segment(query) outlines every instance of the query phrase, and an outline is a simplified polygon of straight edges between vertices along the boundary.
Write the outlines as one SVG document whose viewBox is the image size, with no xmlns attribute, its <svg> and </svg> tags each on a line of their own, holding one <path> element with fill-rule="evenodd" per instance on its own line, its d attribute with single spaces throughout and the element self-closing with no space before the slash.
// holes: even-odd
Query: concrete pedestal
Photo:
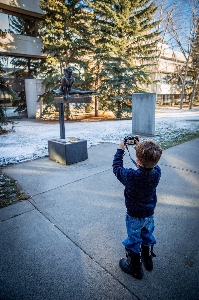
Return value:
<svg viewBox="0 0 199 300">
<path fill-rule="evenodd" d="M 155 133 L 155 116 L 156 98 L 156 94 L 154 93 L 134 93 L 132 96 L 132 133 L 135 134 L 149 135 L 153 136 Z"/>
<path fill-rule="evenodd" d="M 88 159 L 87 145 L 87 141 L 86 140 L 72 139 L 68 141 L 69 140 L 61 139 L 55 139 L 53 140 L 49 140 L 48 142 L 48 146 L 49 158 L 52 160 L 64 165 L 68 165 L 82 161 Z"/>
<path fill-rule="evenodd" d="M 34 118 L 32 119 L 38 118 L 41 116 L 42 112 L 42 103 L 40 100 L 38 103 L 38 96 L 44 93 L 44 87 L 41 80 L 35 79 L 25 79 L 25 90 L 26 98 L 27 110 L 28 118 Z"/>
</svg>

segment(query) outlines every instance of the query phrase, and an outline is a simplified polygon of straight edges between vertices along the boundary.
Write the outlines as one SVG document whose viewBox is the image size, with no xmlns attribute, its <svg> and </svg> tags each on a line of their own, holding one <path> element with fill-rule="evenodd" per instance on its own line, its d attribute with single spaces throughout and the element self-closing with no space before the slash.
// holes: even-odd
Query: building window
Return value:
<svg viewBox="0 0 199 300">
<path fill-rule="evenodd" d="M 39 36 L 38 27 L 39 19 L 37 19 L 33 17 L 20 14 L 16 13 L 7 13 L 3 12 L 1 13 L 0 14 L 0 28 L 2 31 L 11 33 L 16 34 L 37 37 Z"/>
<path fill-rule="evenodd" d="M 38 67 L 41 63 L 40 59 L 21 57 L 17 57 L 7 56 L 3 55 L 2 57 L 0 54 L 0 61 L 4 70 L 4 77 L 7 78 L 15 78 L 20 79 L 41 78 L 40 76 L 42 75 L 38 74 L 37 75 Z"/>
</svg>

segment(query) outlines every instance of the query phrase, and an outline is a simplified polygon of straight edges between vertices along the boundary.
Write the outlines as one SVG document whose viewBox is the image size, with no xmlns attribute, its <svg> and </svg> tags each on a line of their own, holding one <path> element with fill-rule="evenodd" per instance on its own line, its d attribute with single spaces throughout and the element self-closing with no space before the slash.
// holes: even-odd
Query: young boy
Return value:
<svg viewBox="0 0 199 300">
<path fill-rule="evenodd" d="M 118 180 L 125 186 L 124 192 L 126 209 L 127 207 L 126 220 L 127 236 L 122 243 L 125 247 L 126 251 L 126 258 L 122 258 L 119 263 L 120 268 L 125 272 L 130 274 L 137 279 L 143 279 L 143 272 L 141 258 L 147 271 L 152 271 L 153 267 L 152 256 L 156 256 L 153 252 L 153 246 L 156 242 L 156 241 L 153 235 L 154 227 L 154 210 L 157 202 L 156 189 L 161 176 L 161 169 L 157 164 L 161 156 L 162 151 L 159 145 L 152 141 L 147 141 L 139 142 L 139 138 L 137 135 L 134 140 L 136 144 L 136 160 L 138 167 L 137 169 L 127 168 L 123 168 L 123 158 L 126 146 L 122 140 L 119 145 L 113 161 L 113 171 Z"/>
</svg>

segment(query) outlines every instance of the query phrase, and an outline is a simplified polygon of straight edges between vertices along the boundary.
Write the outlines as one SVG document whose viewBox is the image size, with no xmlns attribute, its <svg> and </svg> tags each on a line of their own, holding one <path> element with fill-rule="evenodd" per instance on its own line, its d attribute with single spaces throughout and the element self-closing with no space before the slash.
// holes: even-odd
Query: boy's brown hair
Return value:
<svg viewBox="0 0 199 300">
<path fill-rule="evenodd" d="M 158 162 L 160 158 L 162 153 L 162 149 L 161 148 L 158 144 L 153 141 L 145 141 L 138 143 L 136 146 L 136 155 L 137 157 L 145 168 L 153 168 Z"/>
</svg>

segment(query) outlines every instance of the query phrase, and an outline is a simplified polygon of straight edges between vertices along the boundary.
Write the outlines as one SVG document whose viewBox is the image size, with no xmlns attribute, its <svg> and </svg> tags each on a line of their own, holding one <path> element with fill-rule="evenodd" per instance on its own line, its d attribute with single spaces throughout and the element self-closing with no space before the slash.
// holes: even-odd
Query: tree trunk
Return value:
<svg viewBox="0 0 199 300">
<path fill-rule="evenodd" d="M 66 120 L 70 120 L 70 113 L 71 115 L 70 108 L 70 104 L 68 103 L 66 103 L 65 108 L 66 116 Z"/>
<path fill-rule="evenodd" d="M 196 78 L 194 84 L 193 90 L 191 96 L 189 109 L 192 109 L 195 96 L 196 92 L 199 79 L 199 69 L 198 72 L 196 76 Z"/>
<path fill-rule="evenodd" d="M 100 66 L 98 63 L 97 77 L 95 83 L 95 88 L 96 90 L 99 86 L 100 82 L 99 76 L 101 69 L 100 71 Z M 95 107 L 95 117 L 98 117 L 98 99 L 97 98 L 99 97 L 95 96 L 94 95 Z"/>
<path fill-rule="evenodd" d="M 94 96 L 95 108 L 95 117 L 98 117 L 98 101 L 96 96 Z"/>
<path fill-rule="evenodd" d="M 186 63 L 185 73 L 184 76 L 182 84 L 181 100 L 180 103 L 180 109 L 182 109 L 183 105 L 183 104 L 185 89 L 186 80 L 188 71 L 189 57 L 191 56 L 188 56 Z"/>
<path fill-rule="evenodd" d="M 174 100 L 174 95 L 171 95 L 171 106 L 174 106 L 175 98 Z"/>
</svg>

